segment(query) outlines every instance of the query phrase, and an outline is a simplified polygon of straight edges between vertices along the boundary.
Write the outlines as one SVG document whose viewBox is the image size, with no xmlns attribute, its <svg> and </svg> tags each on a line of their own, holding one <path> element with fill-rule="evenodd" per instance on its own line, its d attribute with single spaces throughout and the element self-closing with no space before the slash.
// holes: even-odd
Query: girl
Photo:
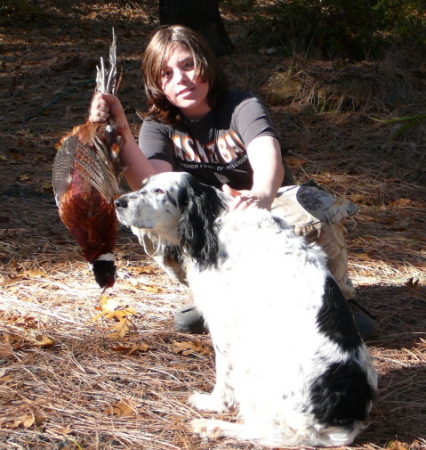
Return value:
<svg viewBox="0 0 426 450">
<path fill-rule="evenodd" d="M 330 270 L 347 298 L 354 296 L 354 289 L 348 277 L 346 244 L 344 238 L 346 231 L 341 221 L 355 210 L 355 206 L 345 200 L 337 199 L 317 187 L 302 186 L 287 190 L 277 198 L 279 187 L 295 184 L 293 177 L 283 158 L 279 137 L 263 104 L 250 94 L 229 89 L 227 78 L 211 50 L 202 37 L 187 27 L 175 25 L 159 29 L 152 37 L 145 51 L 142 64 L 143 78 L 149 107 L 140 130 L 138 146 L 132 134 L 120 101 L 114 95 L 97 93 L 92 100 L 89 121 L 103 122 L 110 118 L 115 122 L 124 142 L 120 156 L 122 164 L 128 168 L 124 174 L 131 189 L 137 190 L 147 176 L 168 171 L 183 171 L 191 173 L 201 182 L 223 189 L 234 197 L 230 210 L 241 210 L 253 206 L 270 209 L 293 225 L 296 232 L 322 245 L 328 256 Z M 166 271 L 184 282 L 185 275 L 177 260 L 169 255 L 155 255 L 156 259 Z M 197 328 L 191 321 L 199 316 L 189 307 L 189 324 L 184 312 L 178 315 L 177 328 L 193 331 Z M 154 257 L 155 245 L 147 238 L 144 243 L 146 252 Z"/>
<path fill-rule="evenodd" d="M 244 195 L 238 195 L 231 209 L 245 207 L 254 202 L 260 207 L 270 208 L 278 189 L 284 181 L 284 168 L 278 136 L 273 127 L 267 110 L 257 99 L 246 93 L 229 90 L 227 78 L 209 47 L 201 37 L 191 30 L 178 25 L 160 29 L 152 38 L 146 49 L 143 61 L 143 76 L 150 109 L 141 128 L 138 146 L 133 137 L 122 107 L 118 99 L 111 95 L 97 93 L 93 99 L 89 121 L 102 122 L 112 116 L 124 140 L 121 156 L 122 163 L 127 166 L 126 179 L 132 189 L 138 189 L 143 179 L 152 174 L 174 170 L 188 171 L 201 181 L 211 185 L 244 191 Z M 295 184 L 291 174 L 287 169 L 286 184 Z"/>
</svg>

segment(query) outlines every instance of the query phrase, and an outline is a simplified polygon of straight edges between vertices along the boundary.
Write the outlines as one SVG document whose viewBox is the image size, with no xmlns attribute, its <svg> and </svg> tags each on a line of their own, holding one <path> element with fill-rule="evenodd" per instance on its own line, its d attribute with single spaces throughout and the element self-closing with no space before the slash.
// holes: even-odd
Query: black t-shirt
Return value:
<svg viewBox="0 0 426 450">
<path fill-rule="evenodd" d="M 259 136 L 272 136 L 280 140 L 273 126 L 269 113 L 264 105 L 249 93 L 232 90 L 228 94 L 223 103 L 217 108 L 213 109 L 201 119 L 192 121 L 187 120 L 174 126 L 167 125 L 148 118 L 143 121 L 139 137 L 139 145 L 148 159 L 157 159 L 169 162 L 175 171 L 184 171 L 192 174 L 201 182 L 218 187 L 225 183 L 235 189 L 251 189 L 253 180 L 253 171 L 248 159 L 246 149 L 248 144 L 255 138 Z"/>
</svg>

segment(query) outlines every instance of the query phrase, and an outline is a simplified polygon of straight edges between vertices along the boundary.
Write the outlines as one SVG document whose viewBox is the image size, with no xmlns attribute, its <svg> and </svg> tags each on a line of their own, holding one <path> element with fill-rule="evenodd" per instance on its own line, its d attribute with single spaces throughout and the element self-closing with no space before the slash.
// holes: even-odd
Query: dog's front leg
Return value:
<svg viewBox="0 0 426 450">
<path fill-rule="evenodd" d="M 222 351 L 216 344 L 215 347 L 216 380 L 216 382 L 212 394 L 195 393 L 189 397 L 188 402 L 190 405 L 200 410 L 219 412 L 223 411 L 232 406 L 234 402 L 232 385 L 231 387 L 228 381 L 229 381 L 230 372 L 232 369 L 227 357 L 226 352 Z"/>
</svg>

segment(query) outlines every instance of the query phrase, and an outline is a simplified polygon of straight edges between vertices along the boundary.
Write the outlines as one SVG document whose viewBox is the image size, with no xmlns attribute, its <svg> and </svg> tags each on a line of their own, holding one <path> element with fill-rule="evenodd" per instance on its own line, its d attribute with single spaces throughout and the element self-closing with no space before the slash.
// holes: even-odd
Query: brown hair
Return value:
<svg viewBox="0 0 426 450">
<path fill-rule="evenodd" d="M 181 111 L 175 106 L 171 104 L 165 96 L 161 88 L 161 75 L 164 64 L 169 58 L 176 45 L 180 45 L 186 50 L 191 52 L 194 59 L 195 67 L 201 80 L 209 83 L 209 90 L 207 96 L 208 105 L 213 108 L 221 102 L 229 89 L 229 83 L 226 75 L 219 65 L 215 55 L 203 37 L 191 29 L 178 25 L 174 25 L 158 29 L 151 38 L 146 48 L 142 62 L 143 79 L 148 102 L 150 109 L 145 115 L 165 123 L 173 125 L 182 120 Z"/>
</svg>

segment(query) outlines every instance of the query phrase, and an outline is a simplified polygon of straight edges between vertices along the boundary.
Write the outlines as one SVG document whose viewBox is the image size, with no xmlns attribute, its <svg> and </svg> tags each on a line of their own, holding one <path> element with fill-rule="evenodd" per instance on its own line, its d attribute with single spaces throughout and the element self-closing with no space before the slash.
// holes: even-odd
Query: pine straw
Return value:
<svg viewBox="0 0 426 450">
<path fill-rule="evenodd" d="M 128 333 L 120 339 L 110 335 L 118 319 L 103 317 L 93 320 L 100 312 L 101 298 L 88 267 L 80 260 L 78 250 L 62 228 L 50 198 L 35 201 L 14 198 L 15 211 L 10 211 L 10 225 L 21 224 L 3 231 L 1 242 L 8 243 L 9 254 L 2 271 L 0 371 L 0 448 L 47 449 L 65 448 L 106 449 L 258 449 L 255 445 L 239 443 L 229 440 L 204 444 L 190 433 L 189 420 L 201 414 L 186 405 L 186 398 L 194 391 L 210 391 L 214 383 L 214 363 L 209 336 L 186 336 L 173 331 L 174 312 L 187 301 L 185 289 L 169 280 L 150 261 L 128 231 L 122 230 L 117 252 L 119 259 L 119 280 L 108 296 L 119 311 L 134 308 Z M 383 213 L 371 212 L 369 204 L 361 205 L 361 215 L 347 225 L 351 230 L 348 241 L 351 249 L 351 275 L 359 290 L 358 301 L 379 319 L 382 337 L 370 346 L 380 377 L 380 386 L 369 426 L 352 448 L 366 450 L 383 448 L 394 439 L 406 442 L 412 449 L 425 448 L 426 379 L 425 372 L 426 336 L 426 306 L 423 238 L 410 239 L 410 233 L 420 233 L 422 229 L 385 229 L 382 223 L 382 214 L 391 227 L 408 205 L 392 206 Z M 329 182 L 337 195 L 340 190 L 362 196 L 381 191 L 380 183 L 366 185 L 363 178 L 349 184 L 355 178 L 335 175 Z M 189 342 L 195 344 L 186 356 L 177 352 L 174 343 Z M 422 210 L 413 207 L 408 216 L 413 224 L 421 220 Z M 369 203 L 382 202 L 383 196 L 370 195 Z M 420 279 L 420 284 L 404 285 L 410 279 Z M 232 420 L 233 413 L 218 415 Z M 139 350 L 143 343 L 149 347 L 146 351 Z"/>
<path fill-rule="evenodd" d="M 0 135 L 0 158 L 2 165 L 0 248 L 0 449 L 140 449 L 147 450 L 180 449 L 258 449 L 257 445 L 229 440 L 204 443 L 190 432 L 189 421 L 201 414 L 186 405 L 186 398 L 194 391 L 210 391 L 214 384 L 214 363 L 210 336 L 189 336 L 173 332 L 173 320 L 176 310 L 188 301 L 186 290 L 171 281 L 149 260 L 128 230 L 122 230 L 117 251 L 119 280 L 103 300 L 90 272 L 68 232 L 59 221 L 49 182 L 55 141 L 74 125 L 83 122 L 92 90 L 78 88 L 37 115 L 37 110 L 77 83 L 91 78 L 100 52 L 100 40 L 108 46 L 112 22 L 119 36 L 125 73 L 121 95 L 137 134 L 138 124 L 133 110 L 143 105 L 137 78 L 141 41 L 153 27 L 150 2 L 78 4 L 70 13 L 68 3 L 42 1 L 46 11 L 57 10 L 58 14 L 42 30 L 27 23 L 10 28 L 3 38 L 13 51 L 5 52 L 1 87 L 5 104 L 0 106 L 0 120 L 8 117 L 7 132 Z M 379 65 L 336 67 L 329 63 L 262 55 L 244 49 L 246 27 L 241 21 L 233 26 L 231 36 L 240 43 L 238 54 L 222 60 L 235 86 L 262 94 L 262 86 L 272 73 L 288 71 L 304 83 L 303 95 L 288 104 L 271 106 L 271 114 L 289 149 L 289 160 L 300 182 L 312 178 L 338 196 L 349 198 L 359 206 L 359 215 L 347 222 L 351 277 L 358 289 L 357 301 L 379 319 L 380 339 L 369 344 L 379 375 L 379 388 L 369 427 L 357 440 L 351 449 L 381 450 L 397 439 L 413 450 L 426 448 L 426 342 L 425 177 L 425 121 L 398 137 L 398 141 L 386 142 L 397 127 L 372 120 L 371 115 L 385 119 L 419 113 L 424 105 L 424 67 L 408 54 L 395 53 Z M 333 82 L 339 85 L 359 73 L 377 89 L 367 97 L 355 98 L 352 89 L 324 100 L 318 93 Z M 128 317 L 102 314 L 101 305 L 109 305 Z M 401 103 L 392 105 L 388 98 L 397 90 Z M 217 416 L 234 420 L 233 412 Z M 80 14 L 86 21 L 73 20 Z"/>
</svg>

